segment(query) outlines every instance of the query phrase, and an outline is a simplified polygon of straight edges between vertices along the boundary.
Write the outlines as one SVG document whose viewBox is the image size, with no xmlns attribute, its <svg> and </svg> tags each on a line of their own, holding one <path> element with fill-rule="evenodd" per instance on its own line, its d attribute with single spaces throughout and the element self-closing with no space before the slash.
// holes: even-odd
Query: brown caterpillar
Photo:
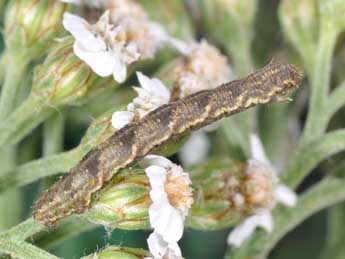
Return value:
<svg viewBox="0 0 345 259">
<path fill-rule="evenodd" d="M 101 144 L 95 147 L 68 173 L 59 180 L 43 195 L 35 205 L 33 215 L 36 220 L 48 226 L 52 226 L 60 219 L 74 213 L 82 213 L 88 209 L 92 195 L 102 188 L 105 183 L 109 181 L 118 170 L 126 167 L 144 156 L 154 149 L 166 145 L 169 141 L 177 139 L 189 131 L 200 128 L 222 118 L 242 111 L 258 104 L 263 104 L 273 101 L 287 100 L 281 97 L 298 86 L 302 79 L 302 75 L 291 65 L 271 62 L 263 68 L 243 79 L 224 84 L 214 89 L 201 91 L 181 99 L 162 106 L 151 112 L 140 120 L 130 123 Z"/>
</svg>

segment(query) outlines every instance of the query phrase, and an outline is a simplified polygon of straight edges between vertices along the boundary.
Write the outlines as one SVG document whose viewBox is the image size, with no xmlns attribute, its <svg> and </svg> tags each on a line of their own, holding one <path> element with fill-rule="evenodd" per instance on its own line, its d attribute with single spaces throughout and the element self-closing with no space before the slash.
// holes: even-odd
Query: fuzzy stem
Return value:
<svg viewBox="0 0 345 259">
<path fill-rule="evenodd" d="M 6 118 L 13 110 L 16 104 L 17 95 L 18 95 L 20 84 L 21 86 L 21 81 L 25 74 L 29 60 L 23 57 L 13 54 L 13 52 L 5 53 L 6 58 L 4 58 L 6 62 L 6 66 L 4 78 L 4 82 L 1 93 L 0 102 L 0 119 Z"/>
<path fill-rule="evenodd" d="M 301 145 L 308 142 L 315 137 L 320 136 L 323 132 L 324 128 L 319 126 L 320 118 L 324 117 L 324 111 L 326 107 L 326 103 L 328 92 L 330 87 L 331 65 L 332 57 L 335 46 L 336 41 L 338 34 L 334 29 L 323 26 L 321 32 L 314 65 L 311 80 L 311 96 L 309 105 L 309 109 L 305 128 L 303 133 Z"/>
<path fill-rule="evenodd" d="M 343 81 L 339 86 L 335 88 L 331 94 L 329 96 L 327 100 L 326 109 L 326 114 L 321 118 L 324 118 L 324 122 L 319 125 L 325 130 L 329 122 L 329 121 L 336 112 L 345 105 L 345 81 Z"/>
<path fill-rule="evenodd" d="M 60 152 L 63 148 L 63 139 L 64 121 L 64 117 L 62 113 L 56 113 L 48 119 L 44 124 L 44 128 L 43 137 L 44 141 L 43 146 L 43 156 L 45 157 L 47 156 L 56 154 Z"/>
<path fill-rule="evenodd" d="M 282 176 L 282 181 L 291 187 L 295 187 L 307 176 L 310 171 L 314 168 L 323 160 L 328 157 L 341 151 L 345 150 L 345 129 L 333 131 L 316 139 L 305 145 L 296 152 L 292 159 L 292 162 Z"/>
<path fill-rule="evenodd" d="M 0 193 L 7 189 L 31 183 L 39 179 L 49 176 L 54 175 L 60 172 L 66 172 L 72 167 L 81 159 L 84 154 L 80 149 L 76 148 L 76 149 L 55 155 L 53 155 L 30 162 L 18 167 L 15 171 L 7 173 L 7 174 L 0 177 Z"/>
<path fill-rule="evenodd" d="M 225 258 L 228 259 L 245 259 L 249 258 L 256 259 L 262 259 L 266 258 L 271 250 L 280 239 L 286 234 L 297 226 L 308 217 L 325 208 L 345 200 L 345 187 L 344 189 L 345 179 L 326 179 L 319 184 L 312 188 L 301 196 L 296 207 L 292 209 L 289 209 L 281 207 L 275 211 L 274 216 L 275 227 L 272 233 L 268 234 L 263 231 L 258 231 L 251 237 L 249 241 L 242 245 L 239 249 L 235 250 L 229 249 Z"/>
<path fill-rule="evenodd" d="M 14 139 L 18 141 L 24 136 L 19 134 L 15 132 L 19 130 L 23 135 L 23 131 L 19 128 L 23 127 L 32 129 L 33 127 L 38 125 L 45 117 L 46 112 L 42 112 L 42 103 L 34 98 L 30 97 L 19 106 L 10 116 L 0 123 L 0 146 L 8 143 L 15 144 Z M 33 126 L 32 123 L 29 123 L 32 119 L 36 123 Z M 27 122 L 30 124 L 30 127 L 24 124 Z"/>
</svg>

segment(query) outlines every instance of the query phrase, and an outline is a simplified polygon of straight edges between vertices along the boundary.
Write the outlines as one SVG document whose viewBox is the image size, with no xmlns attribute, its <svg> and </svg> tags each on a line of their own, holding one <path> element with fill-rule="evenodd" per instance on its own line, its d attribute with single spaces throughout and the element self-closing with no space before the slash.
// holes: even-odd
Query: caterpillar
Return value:
<svg viewBox="0 0 345 259">
<path fill-rule="evenodd" d="M 51 228 L 61 219 L 73 213 L 83 213 L 88 209 L 92 196 L 98 192 L 106 182 L 110 180 L 117 171 L 128 166 L 141 158 L 153 150 L 179 138 L 191 130 L 195 130 L 222 118 L 240 112 L 256 105 L 279 101 L 288 99 L 283 96 L 291 90 L 297 88 L 302 79 L 302 74 L 295 68 L 288 64 L 272 62 L 244 78 L 226 83 L 210 90 L 204 90 L 162 106 L 151 112 L 141 119 L 130 123 L 116 132 L 107 140 L 94 148 L 68 173 L 58 180 L 38 201 L 34 206 L 33 218 Z"/>
</svg>

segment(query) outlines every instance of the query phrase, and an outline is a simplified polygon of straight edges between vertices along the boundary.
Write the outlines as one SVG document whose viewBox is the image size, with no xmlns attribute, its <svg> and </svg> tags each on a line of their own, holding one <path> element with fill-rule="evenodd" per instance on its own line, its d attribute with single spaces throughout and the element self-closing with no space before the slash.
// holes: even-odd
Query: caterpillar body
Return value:
<svg viewBox="0 0 345 259">
<path fill-rule="evenodd" d="M 104 184 L 110 180 L 117 171 L 128 166 L 141 158 L 154 149 L 166 145 L 170 141 L 178 139 L 189 131 L 200 128 L 222 118 L 242 111 L 259 104 L 282 100 L 284 95 L 291 90 L 297 88 L 302 79 L 302 74 L 291 65 L 272 62 L 263 68 L 242 79 L 226 83 L 214 89 L 201 91 L 181 99 L 162 106 L 151 112 L 141 119 L 128 124 L 104 142 L 94 148 L 72 169 L 54 184 L 38 201 L 35 205 L 33 215 L 35 219 L 49 227 L 54 226 L 57 221 L 73 213 L 83 213 L 88 209 L 92 196 L 100 190 Z"/>
</svg>

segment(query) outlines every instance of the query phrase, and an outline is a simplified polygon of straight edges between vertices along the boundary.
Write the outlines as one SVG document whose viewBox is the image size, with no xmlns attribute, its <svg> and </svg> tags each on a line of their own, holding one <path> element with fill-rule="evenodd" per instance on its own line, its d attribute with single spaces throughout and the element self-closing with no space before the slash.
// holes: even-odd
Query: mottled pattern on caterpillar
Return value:
<svg viewBox="0 0 345 259">
<path fill-rule="evenodd" d="M 95 147 L 80 161 L 78 165 L 60 179 L 39 199 L 34 208 L 34 218 L 47 226 L 53 226 L 60 219 L 74 213 L 82 213 L 88 209 L 92 196 L 122 168 L 126 167 L 144 156 L 154 149 L 166 145 L 169 141 L 177 139 L 191 130 L 195 130 L 222 118 L 242 111 L 258 104 L 264 104 L 269 102 L 282 100 L 284 95 L 290 90 L 296 88 L 301 81 L 302 76 L 292 65 L 271 62 L 263 68 L 242 79 L 229 82 L 211 90 L 201 91 L 187 97 L 162 106 L 148 114 L 140 120 L 130 123 L 101 144 Z"/>
</svg>

